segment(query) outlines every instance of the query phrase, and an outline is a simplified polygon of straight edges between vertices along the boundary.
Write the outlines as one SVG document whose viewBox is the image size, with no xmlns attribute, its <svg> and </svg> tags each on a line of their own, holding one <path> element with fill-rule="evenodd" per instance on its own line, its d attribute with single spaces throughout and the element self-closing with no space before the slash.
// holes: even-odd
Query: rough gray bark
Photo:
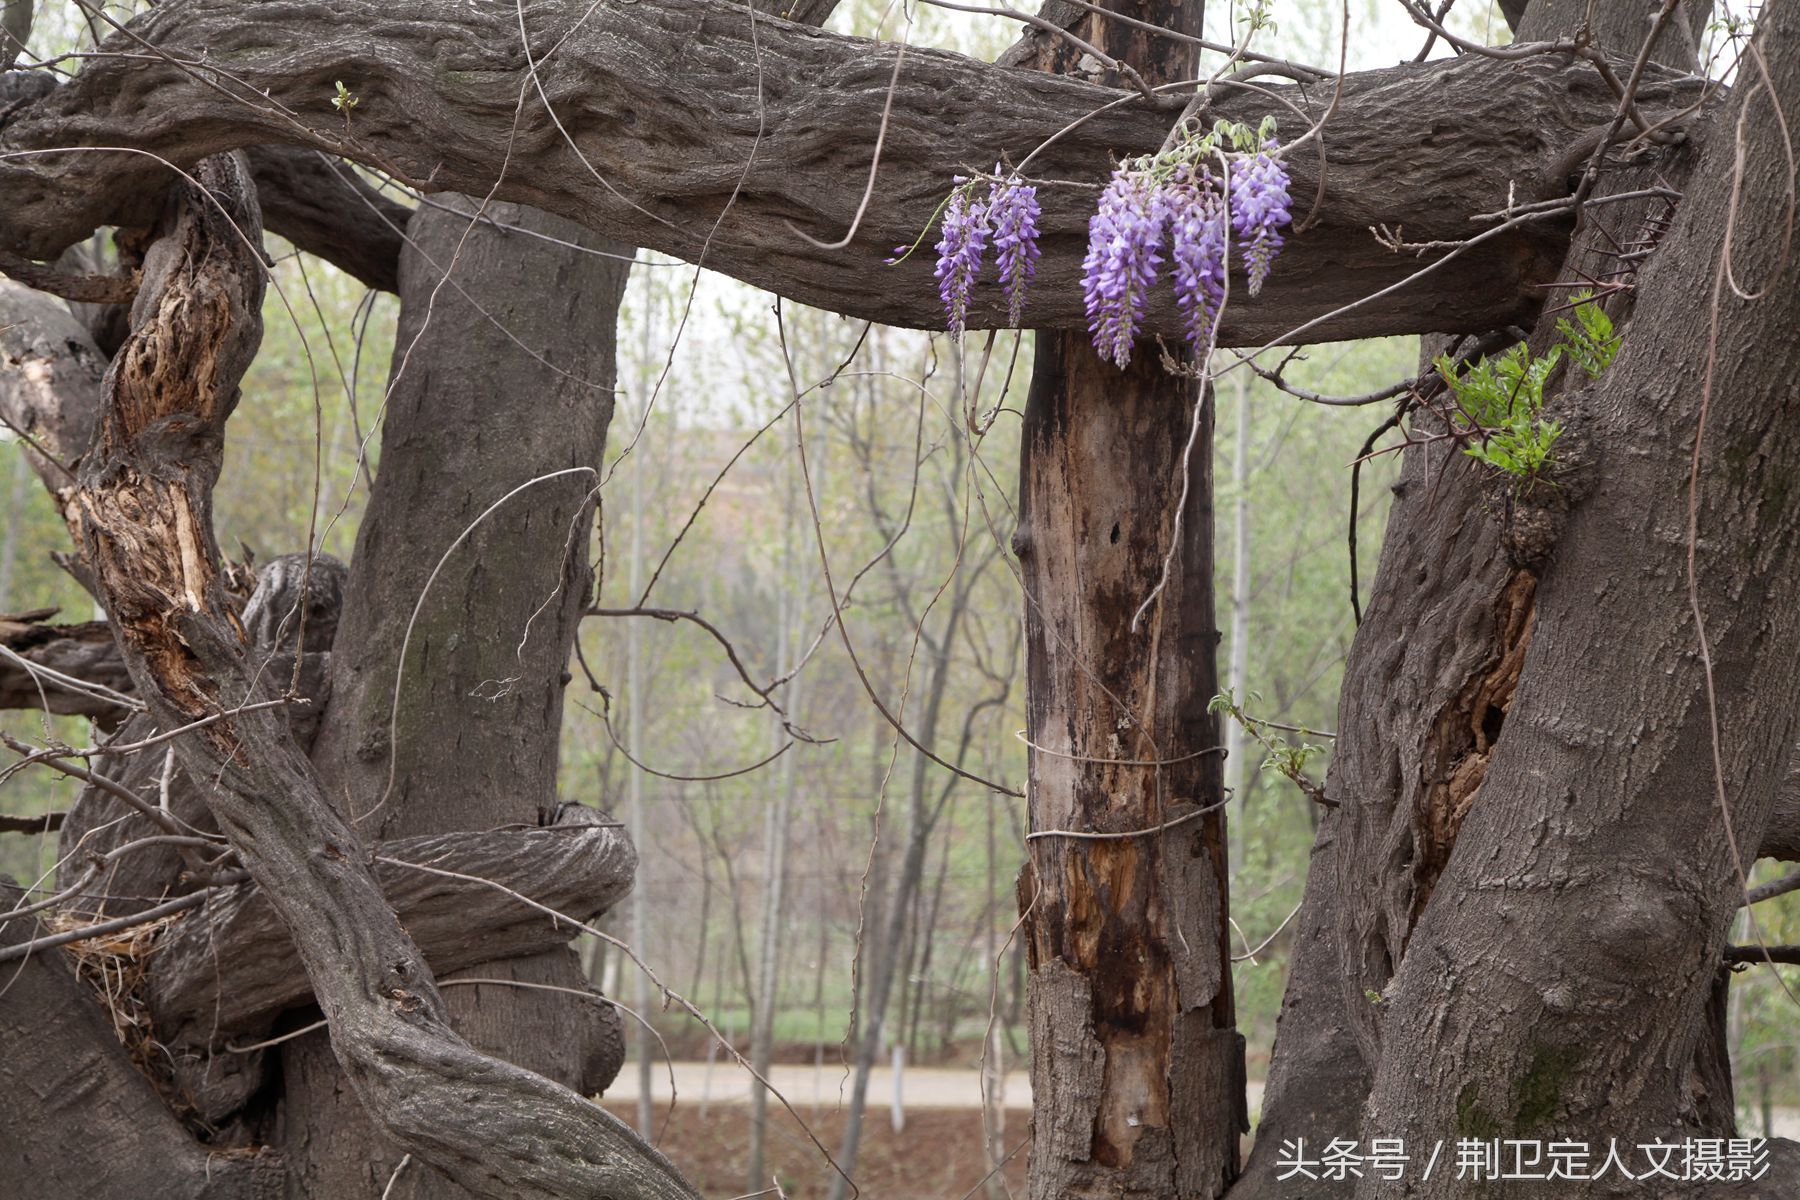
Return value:
<svg viewBox="0 0 1800 1200">
<path fill-rule="evenodd" d="M 1786 161 L 1767 101 L 1744 87 L 1711 133 L 1673 231 L 1648 267 L 1620 358 L 1599 383 L 1563 398 L 1563 410 L 1591 456 L 1592 493 L 1576 504 L 1536 586 L 1535 617 L 1504 726 L 1435 889 L 1455 903 L 1426 904 L 1379 1007 L 1382 1045 L 1365 1129 L 1419 1143 L 1452 1136 L 1670 1138 L 1701 1127 L 1689 1078 L 1729 920 L 1738 902 L 1737 868 L 1713 788 L 1716 750 L 1739 846 L 1758 844 L 1792 748 L 1800 673 L 1787 647 L 1800 628 L 1800 527 L 1787 467 L 1800 451 L 1800 420 L 1778 397 L 1800 362 L 1791 332 L 1800 321 L 1800 294 L 1780 253 Z M 1769 4 L 1757 35 L 1770 64 L 1772 94 L 1786 108 L 1800 98 L 1800 6 Z M 1733 187 L 1731 119 L 1748 104 L 1735 265 L 1740 279 L 1774 284 L 1756 303 L 1738 300 L 1719 283 L 1721 234 Z M 1688 457 L 1705 407 L 1694 590 L 1710 647 L 1711 680 L 1703 672 L 1688 594 Z M 1454 1196 L 1454 1185 L 1441 1179 L 1406 1189 L 1365 1179 L 1357 1195 Z M 1568 1185 L 1567 1196 L 1604 1195 L 1602 1185 Z M 1717 694 L 1718 728 L 1712 729 L 1707 693 Z M 1781 1195 L 1792 1180 L 1768 1183 L 1766 1194 Z"/>
<path fill-rule="evenodd" d="M 1301 1180 L 1275 1183 L 1272 1159 L 1281 1139 L 1306 1136 L 1310 1144 L 1358 1128 L 1372 1066 L 1379 1056 L 1380 1013 L 1365 995 L 1384 989 L 1454 847 L 1461 821 L 1474 803 L 1506 717 L 1532 627 L 1536 569 L 1519 566 L 1517 539 L 1488 514 L 1511 509 L 1504 487 L 1495 486 L 1475 463 L 1441 444 L 1422 444 L 1407 452 L 1367 614 L 1347 663 L 1337 746 L 1327 788 L 1348 806 L 1343 818 L 1322 823 L 1300 924 L 1301 955 L 1311 954 L 1311 967 L 1291 972 L 1256 1155 L 1239 1194 L 1248 1197 L 1287 1195 Z M 1589 18 L 1602 44 L 1634 58 L 1648 28 L 1641 0 L 1569 9 L 1532 8 L 1520 40 L 1572 35 Z M 1577 279 L 1611 269 L 1603 237 L 1590 232 L 1572 252 L 1560 278 Z M 1609 173 L 1596 194 L 1682 177 L 1687 161 Z M 1588 216 L 1626 242 L 1635 236 L 1643 211 L 1616 205 Z M 1658 43 L 1655 62 L 1692 65 L 1692 46 L 1672 37 Z M 1313 1194 L 1349 1194 L 1352 1182 L 1307 1183 Z M 1541 352 L 1555 332 L 1554 317 L 1543 320 L 1531 343 Z M 1439 427 L 1431 420 L 1414 418 L 1414 432 L 1428 435 Z M 1320 930 L 1344 944 L 1315 944 L 1312 935 Z M 1452 348 L 1447 340 L 1427 347 L 1424 358 Z"/>
<path fill-rule="evenodd" d="M 1340 1003 L 1368 1064 L 1379 1060 L 1378 1015 L 1364 994 L 1384 988 L 1456 842 L 1457 825 L 1472 803 L 1513 696 L 1521 658 L 1531 636 L 1535 574 L 1514 566 L 1502 548 L 1502 531 L 1489 512 L 1489 480 L 1479 465 L 1445 442 L 1407 454 L 1363 627 L 1347 664 L 1337 751 L 1328 780 L 1329 795 L 1341 802 L 1334 923 L 1340 928 Z M 1414 423 L 1425 434 L 1436 427 L 1428 418 Z"/>
<path fill-rule="evenodd" d="M 520 231 L 470 224 L 476 203 L 451 195 L 413 215 L 398 274 L 402 305 L 376 482 L 361 524 L 333 666 L 332 700 L 312 755 L 329 787 L 368 835 L 386 838 L 536 824 L 538 807 L 556 796 L 563 700 L 571 646 L 594 585 L 588 558 L 595 488 L 613 408 L 615 323 L 631 250 L 552 216 L 511 205 L 493 205 L 487 215 Z M 477 985 L 445 990 L 452 1025 L 473 1043 L 588 1094 L 605 1088 L 623 1061 L 618 1013 L 581 995 Z M 323 1036 L 316 1035 L 285 1047 L 290 1151 L 301 1187 L 331 1196 L 384 1185 L 404 1152 L 373 1132 L 342 1088 Z M 488 938 L 494 962 L 462 957 L 460 974 L 588 991 L 587 980 L 562 940 L 526 958 Z M 426 1172 L 402 1173 L 394 1197 L 462 1195 Z M 396 669 L 411 626 L 397 722 L 394 717 Z M 530 486 L 470 528 L 509 492 L 553 471 L 564 475 Z"/>
<path fill-rule="evenodd" d="M 192 1139 L 119 1041 L 92 988 L 77 979 L 69 952 L 54 949 L 5 967 L 6 993 L 0 1000 L 0 1161 L 6 1164 L 5 1187 L 12 1196 L 164 1196 L 214 1200 L 276 1200 L 281 1195 L 282 1165 L 276 1155 L 236 1152 L 215 1154 Z M 0 922 L 0 946 L 17 945 L 43 932 L 30 917 Z M 18 895 L 13 881 L 0 877 L 0 895 Z"/>
<path fill-rule="evenodd" d="M 1520 13 L 1507 14 L 1518 42 L 1548 40 L 1575 35 L 1579 30 L 1609 56 L 1627 61 L 1633 60 L 1650 32 L 1656 14 L 1663 6 L 1663 0 L 1606 0 L 1598 4 L 1583 0 L 1532 0 L 1519 4 Z M 1682 0 L 1680 11 L 1664 25 L 1654 61 L 1697 68 L 1701 60 L 1701 42 L 1713 9 L 1713 0 Z"/>
<path fill-rule="evenodd" d="M 91 444 L 103 405 L 103 380 L 109 357 L 96 347 L 86 328 L 57 299 L 0 276 L 0 368 L 0 414 L 11 427 L 30 437 L 26 457 L 60 508 L 75 484 L 72 466 Z"/>
<path fill-rule="evenodd" d="M 395 864 L 410 863 L 473 876 L 521 893 L 578 921 L 591 921 L 623 897 L 630 887 L 637 854 L 616 823 L 591 809 L 570 806 L 555 826 L 504 831 L 492 830 L 421 836 L 379 844 L 373 869 L 384 895 L 438 977 L 500 958 L 532 957 L 565 944 L 579 931 L 496 889 Z M 149 972 L 146 997 L 160 1037 L 172 1045 L 242 1043 L 266 1036 L 276 1015 L 309 999 L 313 990 L 269 899 L 250 884 L 222 889 L 207 901 L 204 912 L 178 922 L 160 938 Z"/>
<path fill-rule="evenodd" d="M 542 0 L 521 10 L 536 55 L 584 20 L 538 77 L 586 162 L 572 152 L 528 82 L 515 9 L 424 0 L 287 0 L 246 21 L 236 0 L 175 0 L 133 20 L 131 33 L 176 58 L 228 62 L 245 99 L 140 53 L 90 62 L 75 82 L 12 114 L 0 128 L 0 152 L 84 145 L 132 146 L 184 164 L 231 146 L 303 144 L 392 171 L 421 188 L 487 194 L 510 162 L 497 193 L 824 308 L 905 326 L 942 327 L 929 254 L 890 269 L 882 261 L 917 237 L 956 173 L 1022 157 L 1051 132 L 1126 94 L 1072 79 L 1001 69 L 928 48 L 906 50 L 869 210 L 845 250 L 819 250 L 789 226 L 831 242 L 853 226 L 899 50 L 762 17 L 753 37 L 747 10 L 720 0 L 649 0 L 582 13 Z M 1233 304 L 1223 335 L 1227 344 L 1259 344 L 1405 277 L 1429 261 L 1381 249 L 1368 227 L 1400 224 L 1413 241 L 1468 237 L 1471 216 L 1562 187 L 1559 160 L 1580 134 L 1611 119 L 1615 101 L 1594 76 L 1550 57 L 1504 64 L 1469 57 L 1349 76 L 1328 136 L 1329 182 L 1317 220 L 1290 240 L 1278 271 L 1256 302 Z M 1408 332 L 1488 330 L 1518 319 L 1537 303 L 1529 287 L 1558 263 L 1567 232 L 1548 222 L 1496 238 L 1392 296 L 1327 321 L 1304 341 Z M 0 248 L 46 259 L 103 222 L 132 224 L 167 172 L 142 155 L 82 153 L 15 157 L 0 163 Z M 1155 148 L 1182 101 L 1155 107 L 1133 100 L 1099 115 L 1050 145 L 1031 165 L 1043 178 L 1100 181 L 1116 156 Z M 1045 188 L 1044 258 L 1025 320 L 1039 328 L 1084 328 L 1079 276 L 1091 192 Z M 1227 88 L 1216 115 L 1255 122 L 1270 111 L 1298 130 L 1284 99 L 1315 115 L 1331 98 L 1327 89 L 1272 86 L 1276 97 Z M 1291 155 L 1300 215 L 1308 218 L 1322 170 L 1314 146 Z M 1640 101 L 1653 114 L 1688 103 L 1696 86 L 1652 81 Z M 1004 324 L 1006 305 L 997 284 L 978 286 L 970 326 Z M 334 79 L 360 97 L 348 123 L 328 105 Z M 1180 334 L 1172 298 L 1152 307 L 1151 330 Z M 513 114 L 526 95 L 517 138 Z"/>
<path fill-rule="evenodd" d="M 428 1164 L 484 1196 L 552 1197 L 603 1191 L 619 1197 L 691 1197 L 676 1171 L 596 1106 L 543 1078 L 481 1053 L 454 1034 L 428 968 L 381 895 L 356 832 L 335 811 L 279 713 L 241 706 L 271 695 L 247 662 L 224 595 L 208 509 L 224 423 L 237 399 L 236 382 L 260 338 L 261 265 L 242 233 L 260 228 L 243 162 L 221 156 L 201 165 L 205 197 L 179 186 L 149 254 L 128 341 L 108 373 L 109 406 L 74 501 L 81 543 L 115 622 L 128 665 L 154 716 L 171 727 L 226 709 L 234 714 L 174 743 L 189 777 L 208 780 L 208 805 L 242 861 L 286 922 L 332 1027 L 333 1048 L 351 1086 L 386 1133 Z"/>
<path fill-rule="evenodd" d="M 1506 485 L 1447 442 L 1426 442 L 1407 454 L 1364 626 L 1347 665 L 1338 744 L 1328 785 L 1346 804 L 1340 824 L 1338 900 L 1332 904 L 1340 931 L 1342 1001 L 1366 1063 L 1379 1060 L 1381 1013 L 1366 997 L 1387 987 L 1455 846 L 1461 824 L 1475 802 L 1510 708 L 1535 621 L 1535 595 L 1545 549 L 1522 556 L 1517 531 L 1532 526 L 1533 505 L 1514 506 Z M 1618 40 L 1644 10 L 1640 0 L 1618 0 L 1598 6 L 1530 8 L 1519 36 L 1535 40 L 1574 34 L 1592 18 L 1601 34 Z M 1665 155 L 1655 166 L 1611 173 L 1600 192 L 1685 177 L 1693 162 L 1683 155 Z M 1552 498 L 1568 503 L 1588 487 L 1583 438 L 1574 432 L 1561 446 L 1562 477 Z M 1589 232 L 1559 274 L 1571 281 L 1603 272 L 1611 265 Z M 1615 209 L 1589 214 L 1621 242 L 1629 241 L 1643 211 Z M 1556 337 L 1554 319 L 1545 318 L 1528 341 L 1541 354 Z M 1691 48 L 1668 43 L 1657 46 L 1668 62 L 1693 64 Z M 1419 414 L 1412 432 L 1428 436 L 1442 427 L 1435 415 Z M 1427 346 L 1422 358 L 1452 346 Z"/>
<path fill-rule="evenodd" d="M 26 662 L 87 683 L 95 684 L 129 695 L 133 686 L 119 656 L 109 624 L 101 621 L 59 626 L 47 622 L 57 609 L 12 615 L 0 615 L 0 644 Z M 108 723 L 117 722 L 129 709 L 109 698 L 63 685 L 20 665 L 9 656 L 0 660 L 0 709 L 43 708 L 52 713 L 87 716 Z"/>
</svg>

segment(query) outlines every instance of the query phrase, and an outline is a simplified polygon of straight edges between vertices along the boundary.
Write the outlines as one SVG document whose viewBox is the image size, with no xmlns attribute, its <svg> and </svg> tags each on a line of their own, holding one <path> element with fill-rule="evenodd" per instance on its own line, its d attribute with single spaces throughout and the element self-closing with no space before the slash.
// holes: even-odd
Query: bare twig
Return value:
<svg viewBox="0 0 1800 1200">
<path fill-rule="evenodd" d="M 210 889 L 187 894 L 132 915 L 82 926 L 37 938 L 0 949 L 0 963 L 22 959 L 34 952 L 87 940 L 149 923 L 198 906 L 206 902 L 210 895 Z"/>
</svg>

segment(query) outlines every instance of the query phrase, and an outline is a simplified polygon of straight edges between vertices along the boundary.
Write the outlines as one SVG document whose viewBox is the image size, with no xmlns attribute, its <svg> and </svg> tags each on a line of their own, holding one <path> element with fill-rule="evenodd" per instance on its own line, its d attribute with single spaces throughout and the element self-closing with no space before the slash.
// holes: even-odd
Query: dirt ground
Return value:
<svg viewBox="0 0 1800 1200">
<path fill-rule="evenodd" d="M 894 1134 L 888 1112 L 883 1108 L 870 1112 L 855 1175 L 863 1200 L 962 1200 L 971 1193 L 982 1196 L 981 1181 L 990 1169 L 984 1147 L 979 1110 L 909 1109 L 904 1133 Z M 749 1105 L 711 1104 L 702 1118 L 697 1102 L 683 1100 L 669 1118 L 665 1107 L 658 1115 L 668 1121 L 658 1145 L 706 1196 L 737 1197 L 749 1191 L 744 1173 L 748 1159 Z M 789 1200 L 820 1200 L 827 1195 L 832 1170 L 785 1112 L 778 1121 L 772 1105 L 769 1162 Z M 835 1150 L 843 1128 L 842 1116 L 827 1109 L 814 1116 L 809 1105 L 798 1110 L 821 1141 Z M 1020 1148 L 1003 1171 L 1013 1196 L 1024 1193 L 1026 1151 Z M 1021 1145 L 1029 1123 L 1024 1113 L 1008 1113 L 1006 1149 Z M 625 1121 L 635 1121 L 635 1104 L 606 1101 L 606 1107 Z"/>
</svg>

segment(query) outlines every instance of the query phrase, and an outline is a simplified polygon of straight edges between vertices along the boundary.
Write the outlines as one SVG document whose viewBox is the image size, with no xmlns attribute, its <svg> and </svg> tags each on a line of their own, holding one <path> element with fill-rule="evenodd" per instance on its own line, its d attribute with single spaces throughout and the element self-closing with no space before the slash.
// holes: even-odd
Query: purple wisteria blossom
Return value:
<svg viewBox="0 0 1800 1200">
<path fill-rule="evenodd" d="M 936 274 L 947 317 L 947 329 L 953 337 L 961 337 L 975 279 L 980 270 L 983 252 L 988 233 L 988 213 L 986 205 L 971 202 L 968 189 L 960 186 L 963 181 L 959 178 L 955 181 L 959 186 L 949 200 L 943 213 Z"/>
<path fill-rule="evenodd" d="M 954 338 L 962 336 L 973 287 L 981 270 L 984 251 L 991 236 L 996 252 L 996 266 L 1009 306 L 1010 323 L 1018 325 L 1026 291 L 1034 275 L 1039 252 L 1038 244 L 1040 207 L 1035 187 L 1024 183 L 1016 176 L 991 183 L 985 203 L 974 201 L 974 188 L 960 176 L 953 181 L 958 185 L 943 210 L 936 272 L 945 309 L 947 329 Z M 895 262 L 906 253 L 902 247 L 889 262 Z"/>
<path fill-rule="evenodd" d="M 1089 248 L 1084 264 L 1084 287 L 1087 313 L 1096 351 L 1122 368 L 1128 364 L 1135 333 L 1142 320 L 1147 296 L 1156 280 L 1168 210 L 1158 199 L 1152 180 L 1121 165 L 1104 191 L 1089 227 Z"/>
<path fill-rule="evenodd" d="M 1020 323 L 1025 293 L 1034 275 L 1036 261 L 1039 257 L 1037 221 L 1041 213 L 1035 187 L 1018 182 L 1016 178 L 1004 184 L 996 183 L 991 186 L 987 208 L 992 220 L 996 262 L 1003 287 L 1009 303 L 1009 324 L 1016 326 Z"/>
<path fill-rule="evenodd" d="M 1195 172 L 1186 168 L 1176 182 L 1162 189 L 1172 234 L 1172 264 L 1177 299 L 1188 321 L 1188 337 L 1195 350 L 1204 354 L 1209 346 L 1225 295 L 1227 277 L 1225 212 L 1216 178 L 1208 171 Z"/>
<path fill-rule="evenodd" d="M 1277 229 L 1290 223 L 1289 177 L 1281 162 L 1270 154 L 1277 146 L 1270 140 L 1254 158 L 1245 158 L 1234 164 L 1229 174 L 1230 202 L 1232 226 L 1240 241 L 1251 296 L 1257 295 L 1283 242 Z"/>
</svg>

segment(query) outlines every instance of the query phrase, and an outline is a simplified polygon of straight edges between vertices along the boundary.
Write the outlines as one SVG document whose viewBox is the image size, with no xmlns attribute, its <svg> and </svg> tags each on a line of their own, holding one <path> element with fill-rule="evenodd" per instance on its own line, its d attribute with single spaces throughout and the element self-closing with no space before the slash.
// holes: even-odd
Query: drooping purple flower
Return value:
<svg viewBox="0 0 1800 1200">
<path fill-rule="evenodd" d="M 1041 213 L 1035 187 L 1018 182 L 1012 181 L 991 185 L 987 208 L 992 221 L 996 261 L 1001 281 L 1009 303 L 1009 324 L 1016 326 L 1020 323 L 1025 293 L 1034 275 L 1036 261 L 1039 256 L 1037 221 Z"/>
<path fill-rule="evenodd" d="M 937 246 L 939 256 L 936 271 L 947 319 L 947 328 L 953 338 L 961 336 L 974 283 L 979 272 L 988 231 L 986 205 L 971 202 L 968 189 L 958 186 L 946 206 L 942 219 L 942 234 Z"/>
<path fill-rule="evenodd" d="M 1240 241 L 1250 294 L 1257 295 L 1283 242 L 1278 229 L 1290 223 L 1289 177 L 1281 162 L 1270 154 L 1277 147 L 1271 140 L 1255 157 L 1238 160 L 1229 172 L 1230 203 L 1232 226 Z"/>
<path fill-rule="evenodd" d="M 1147 178 L 1120 166 L 1103 193 L 1089 228 L 1089 248 L 1084 263 L 1084 290 L 1089 323 L 1096 350 L 1121 368 L 1128 365 L 1135 333 L 1142 320 L 1147 296 L 1155 282 L 1167 212 L 1165 206 L 1157 202 L 1155 188 Z"/>
<path fill-rule="evenodd" d="M 1162 191 L 1171 217 L 1173 274 L 1178 301 L 1187 318 L 1189 342 L 1201 353 L 1206 353 L 1225 295 L 1227 276 L 1227 246 L 1225 211 L 1216 179 L 1208 172 L 1188 173 Z"/>
</svg>

